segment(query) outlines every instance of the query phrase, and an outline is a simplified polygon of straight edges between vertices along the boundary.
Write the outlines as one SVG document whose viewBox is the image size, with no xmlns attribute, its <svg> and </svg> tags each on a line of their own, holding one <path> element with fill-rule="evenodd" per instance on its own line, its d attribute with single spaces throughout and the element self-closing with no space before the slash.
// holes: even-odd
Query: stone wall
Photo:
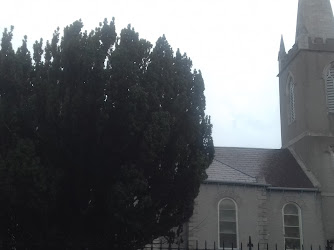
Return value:
<svg viewBox="0 0 334 250">
<path fill-rule="evenodd" d="M 261 249 L 266 249 L 267 242 L 272 247 L 277 243 L 281 248 L 284 244 L 282 208 L 286 203 L 291 202 L 295 203 L 301 208 L 302 220 L 302 228 L 304 243 L 309 244 L 325 244 L 322 220 L 321 195 L 316 192 L 308 192 L 274 191 L 262 186 L 249 186 L 212 184 L 202 184 L 199 195 L 196 200 L 194 213 L 189 223 L 189 246 L 195 248 L 197 240 L 199 248 L 204 248 L 205 241 L 207 241 L 207 248 L 213 248 L 215 243 L 218 247 L 218 204 L 221 199 L 226 198 L 231 198 L 236 202 L 238 210 L 238 242 L 243 242 L 243 248 L 248 241 L 248 237 L 251 236 L 255 247 L 259 241 Z"/>
</svg>

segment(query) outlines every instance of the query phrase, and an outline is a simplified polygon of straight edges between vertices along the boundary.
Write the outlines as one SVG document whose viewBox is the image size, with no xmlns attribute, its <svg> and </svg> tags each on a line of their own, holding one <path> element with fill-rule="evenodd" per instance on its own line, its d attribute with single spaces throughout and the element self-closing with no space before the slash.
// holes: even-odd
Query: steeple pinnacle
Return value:
<svg viewBox="0 0 334 250">
<path fill-rule="evenodd" d="M 281 55 L 281 53 L 285 54 L 286 53 L 285 48 L 283 37 L 283 35 L 281 35 L 280 48 L 279 52 Z"/>
<path fill-rule="evenodd" d="M 286 58 L 286 54 L 287 55 L 285 50 L 284 39 L 283 41 L 283 37 L 281 34 L 280 49 L 278 55 L 279 66 L 279 70 L 281 70 Z"/>
<path fill-rule="evenodd" d="M 314 39 L 317 38 L 323 38 L 324 40 L 327 38 L 334 38 L 334 20 L 330 0 L 299 0 L 298 8 L 298 12 L 296 32 L 296 42 L 300 48 L 308 48 L 308 38 Z"/>
</svg>

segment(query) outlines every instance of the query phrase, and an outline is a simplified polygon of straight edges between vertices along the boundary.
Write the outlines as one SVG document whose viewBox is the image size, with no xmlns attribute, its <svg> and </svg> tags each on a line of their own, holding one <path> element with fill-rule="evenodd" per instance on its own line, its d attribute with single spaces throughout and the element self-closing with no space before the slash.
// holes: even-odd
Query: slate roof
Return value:
<svg viewBox="0 0 334 250">
<path fill-rule="evenodd" d="M 216 147 L 214 160 L 207 170 L 207 182 L 215 182 L 238 183 L 252 184 L 269 185 L 273 187 L 298 188 L 315 188 L 312 184 L 288 149 L 268 149 L 246 148 L 220 147 Z"/>
<path fill-rule="evenodd" d="M 244 183 L 242 182 L 249 183 L 257 183 L 257 182 L 256 178 L 236 169 L 229 166 L 215 159 L 214 160 L 213 162 L 207 170 L 208 180 L 220 182 L 220 181 L 229 182 L 239 182 Z"/>
</svg>

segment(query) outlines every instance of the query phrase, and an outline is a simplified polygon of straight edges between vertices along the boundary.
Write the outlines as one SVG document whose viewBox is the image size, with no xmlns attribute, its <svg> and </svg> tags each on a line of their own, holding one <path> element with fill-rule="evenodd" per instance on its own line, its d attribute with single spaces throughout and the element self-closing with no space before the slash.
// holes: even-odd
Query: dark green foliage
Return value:
<svg viewBox="0 0 334 250">
<path fill-rule="evenodd" d="M 198 193 L 200 183 L 206 178 L 205 171 L 213 159 L 213 145 L 210 120 L 205 114 L 204 83 L 200 72 L 192 71 L 192 61 L 178 51 L 174 53 L 164 36 L 159 38 L 155 46 L 143 39 L 129 26 L 121 31 L 120 37 L 116 37 L 114 20 L 108 24 L 107 19 L 90 33 L 82 32 L 83 24 L 79 20 L 64 29 L 64 36 L 60 37 L 59 28 L 54 32 L 53 38 L 44 45 L 42 39 L 34 43 L 32 57 L 27 48 L 27 36 L 15 53 L 11 44 L 13 28 L 4 31 L 1 42 L 0 59 L 0 242 L 6 248 L 14 247 L 28 249 L 80 249 L 85 246 L 91 249 L 136 249 L 161 236 L 167 236 L 172 240 L 192 214 L 194 200 Z"/>
</svg>

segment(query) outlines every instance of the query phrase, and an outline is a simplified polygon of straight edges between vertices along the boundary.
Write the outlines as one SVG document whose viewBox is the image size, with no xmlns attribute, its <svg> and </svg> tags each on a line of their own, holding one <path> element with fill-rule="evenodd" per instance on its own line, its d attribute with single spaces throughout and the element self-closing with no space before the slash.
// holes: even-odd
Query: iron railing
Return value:
<svg viewBox="0 0 334 250">
<path fill-rule="evenodd" d="M 197 240 L 194 245 L 195 246 L 190 246 L 189 242 L 181 244 L 163 243 L 162 239 L 158 242 L 152 243 L 144 247 L 143 250 L 284 250 L 333 250 L 333 242 L 327 240 L 326 246 L 315 246 L 311 245 L 307 247 L 308 246 L 301 245 L 301 247 L 294 247 L 290 248 L 285 245 L 283 249 L 276 244 L 270 247 L 268 243 L 262 244 L 258 243 L 254 245 L 250 236 L 249 235 L 249 240 L 245 246 L 240 241 L 240 247 L 238 248 L 234 247 L 232 243 L 231 247 L 225 247 L 224 241 L 222 243 L 222 247 L 218 247 L 217 243 L 213 241 L 213 248 L 207 248 L 207 241 L 204 242 L 204 248 L 199 248 L 199 243 Z"/>
</svg>

